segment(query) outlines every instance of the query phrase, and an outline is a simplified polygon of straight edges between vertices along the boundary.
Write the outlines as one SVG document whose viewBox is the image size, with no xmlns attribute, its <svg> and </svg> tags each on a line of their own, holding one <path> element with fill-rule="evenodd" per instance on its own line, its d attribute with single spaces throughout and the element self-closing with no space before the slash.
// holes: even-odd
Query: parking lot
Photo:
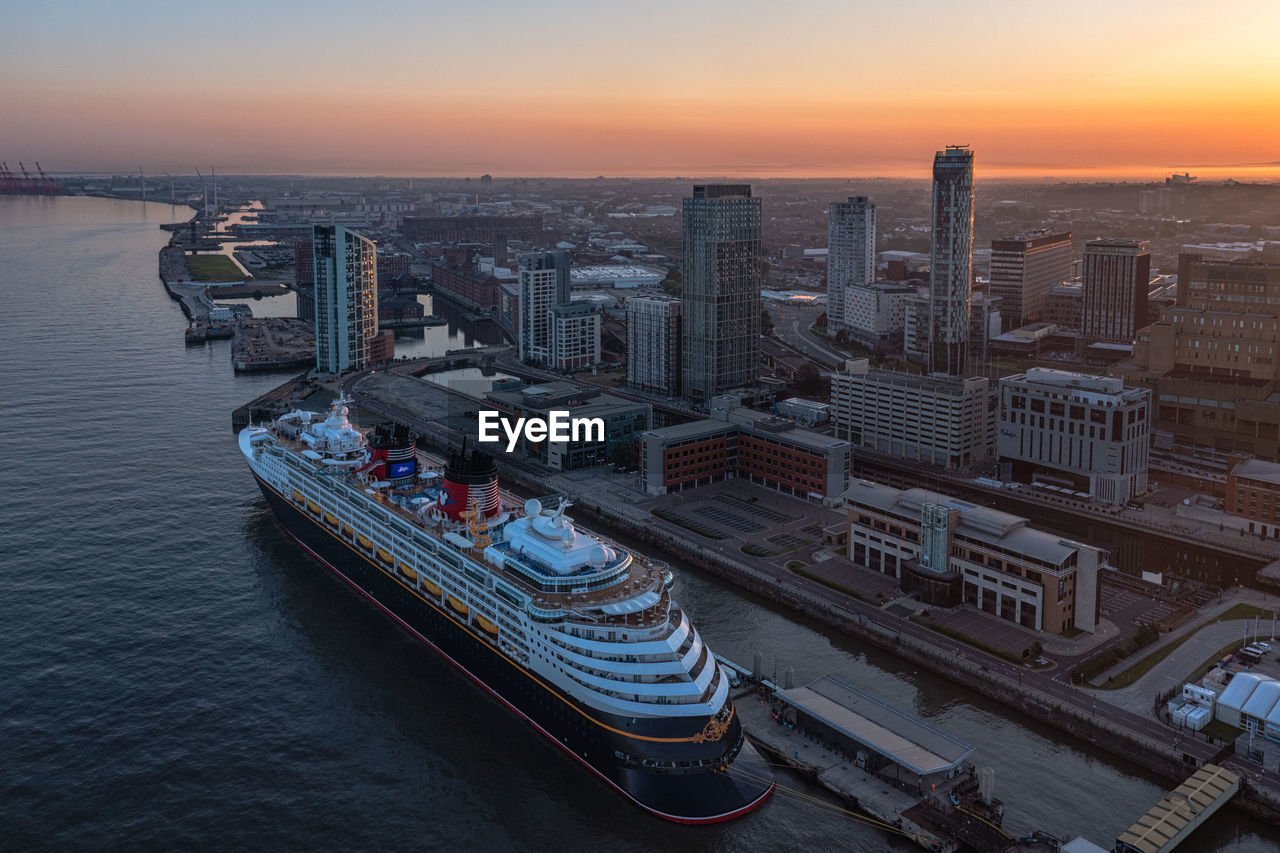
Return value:
<svg viewBox="0 0 1280 853">
<path fill-rule="evenodd" d="M 1099 615 L 1122 626 L 1130 625 L 1141 626 L 1156 625 L 1178 613 L 1182 608 L 1175 604 L 1152 597 L 1133 590 L 1107 583 L 1103 581 Z"/>
</svg>

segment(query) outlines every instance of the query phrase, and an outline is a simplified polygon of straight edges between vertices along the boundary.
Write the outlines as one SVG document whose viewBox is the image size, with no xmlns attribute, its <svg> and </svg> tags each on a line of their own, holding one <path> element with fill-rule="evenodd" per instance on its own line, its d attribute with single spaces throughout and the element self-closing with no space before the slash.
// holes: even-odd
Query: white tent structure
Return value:
<svg viewBox="0 0 1280 853">
<path fill-rule="evenodd" d="M 1262 736 L 1280 743 L 1280 682 L 1268 676 L 1244 672 L 1234 676 L 1217 701 L 1215 713 L 1217 719 L 1234 726 L 1251 730 L 1255 736 Z"/>
</svg>

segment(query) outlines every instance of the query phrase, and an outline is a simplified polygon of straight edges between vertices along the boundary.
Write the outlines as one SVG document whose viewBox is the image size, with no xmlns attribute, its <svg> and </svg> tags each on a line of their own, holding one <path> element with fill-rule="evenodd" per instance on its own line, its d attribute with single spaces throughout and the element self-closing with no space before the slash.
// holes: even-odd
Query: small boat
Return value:
<svg viewBox="0 0 1280 853">
<path fill-rule="evenodd" d="M 469 607 L 451 594 L 447 599 L 447 603 L 451 609 L 460 615 L 465 616 L 469 613 Z"/>
<path fill-rule="evenodd" d="M 344 523 L 341 527 L 341 532 L 344 537 L 348 539 L 352 538 L 354 534 L 352 526 Z"/>
<path fill-rule="evenodd" d="M 378 547 L 376 554 L 378 560 L 388 565 L 394 565 L 394 560 L 390 553 L 384 548 Z"/>
<path fill-rule="evenodd" d="M 368 549 L 372 548 L 372 543 L 370 539 L 363 534 L 357 536 L 357 543 L 363 548 Z"/>
<path fill-rule="evenodd" d="M 477 613 L 475 617 L 476 624 L 485 632 L 495 637 L 498 635 L 498 627 L 483 615 Z"/>
<path fill-rule="evenodd" d="M 321 508 L 319 504 L 313 501 L 307 500 L 307 509 L 314 515 L 318 517 L 321 515 Z"/>
<path fill-rule="evenodd" d="M 441 588 L 437 585 L 424 577 L 422 583 L 423 588 L 433 596 L 439 597 L 441 593 Z"/>
<path fill-rule="evenodd" d="M 337 528 L 339 524 L 337 517 L 333 513 L 326 512 L 324 515 L 324 522 L 332 527 Z"/>
<path fill-rule="evenodd" d="M 411 581 L 416 580 L 417 576 L 417 573 L 408 563 L 400 562 L 398 567 L 401 574 L 403 575 Z"/>
</svg>

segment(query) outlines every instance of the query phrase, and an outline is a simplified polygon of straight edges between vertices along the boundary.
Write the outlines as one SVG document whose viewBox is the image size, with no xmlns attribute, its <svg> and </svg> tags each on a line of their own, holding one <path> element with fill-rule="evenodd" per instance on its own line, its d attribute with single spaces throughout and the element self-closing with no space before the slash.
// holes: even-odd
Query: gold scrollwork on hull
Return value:
<svg viewBox="0 0 1280 853">
<path fill-rule="evenodd" d="M 727 722 L 713 718 L 709 719 L 702 731 L 691 738 L 691 741 L 697 743 L 719 741 L 727 731 L 729 727 Z"/>
</svg>

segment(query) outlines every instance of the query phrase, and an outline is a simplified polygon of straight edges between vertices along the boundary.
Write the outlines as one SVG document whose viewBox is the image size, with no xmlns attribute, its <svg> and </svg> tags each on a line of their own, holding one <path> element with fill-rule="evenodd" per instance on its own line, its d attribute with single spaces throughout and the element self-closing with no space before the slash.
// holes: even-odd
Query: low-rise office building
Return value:
<svg viewBox="0 0 1280 853">
<path fill-rule="evenodd" d="M 1073 629 L 1094 632 L 1098 621 L 1099 571 L 1107 564 L 1105 551 L 1030 527 L 1026 519 L 922 489 L 903 490 L 859 480 L 845 494 L 849 526 L 848 555 L 855 564 L 897 577 L 903 590 L 917 593 L 924 603 L 947 608 L 965 603 L 1026 628 L 1058 634 Z"/>
<path fill-rule="evenodd" d="M 953 379 L 904 373 L 870 367 L 867 359 L 846 360 L 844 370 L 831 376 L 831 415 L 836 435 L 855 446 L 913 461 L 955 469 L 967 468 L 992 459 L 994 440 L 993 396 L 988 378 Z"/>
<path fill-rule="evenodd" d="M 1044 368 L 1032 368 L 1025 373 L 1003 378 L 999 384 L 1000 403 L 996 445 L 1001 478 L 1026 483 L 1040 482 L 1087 494 L 1098 501 L 1120 505 L 1147 491 L 1151 427 L 1149 390 L 1125 387 L 1123 380 Z"/>
<path fill-rule="evenodd" d="M 736 397 L 724 396 L 712 400 L 711 418 L 649 431 L 641 437 L 641 472 L 646 491 L 655 496 L 737 477 L 788 494 L 819 502 L 827 506 L 837 505 L 851 480 L 852 452 L 848 442 L 801 429 L 788 419 L 742 407 Z"/>
</svg>

